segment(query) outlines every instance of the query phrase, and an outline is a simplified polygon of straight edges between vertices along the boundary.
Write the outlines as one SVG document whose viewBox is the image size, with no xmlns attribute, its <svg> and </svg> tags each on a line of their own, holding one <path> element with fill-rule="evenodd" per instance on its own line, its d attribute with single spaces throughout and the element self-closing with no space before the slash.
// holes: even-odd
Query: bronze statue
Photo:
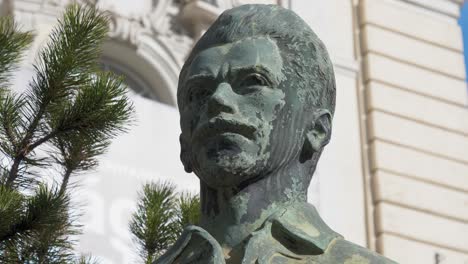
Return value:
<svg viewBox="0 0 468 264">
<path fill-rule="evenodd" d="M 324 45 L 305 22 L 292 11 L 273 5 L 245 5 L 224 12 L 201 38 L 193 49 L 180 74 L 178 94 L 178 104 L 181 116 L 181 159 L 187 172 L 193 172 L 199 177 L 202 214 L 200 227 L 188 226 L 177 242 L 156 263 L 264 264 L 269 263 L 394 263 L 386 258 L 345 240 L 325 224 L 313 206 L 307 203 L 307 189 L 324 146 L 329 142 L 335 105 L 335 81 L 333 67 Z"/>
</svg>

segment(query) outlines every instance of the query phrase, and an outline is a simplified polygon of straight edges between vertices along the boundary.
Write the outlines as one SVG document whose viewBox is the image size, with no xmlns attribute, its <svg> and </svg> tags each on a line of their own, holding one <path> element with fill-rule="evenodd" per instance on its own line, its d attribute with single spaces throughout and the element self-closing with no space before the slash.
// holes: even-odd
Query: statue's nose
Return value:
<svg viewBox="0 0 468 264">
<path fill-rule="evenodd" d="M 233 114 L 233 113 L 237 112 L 236 95 L 229 84 L 224 82 L 219 84 L 215 91 L 210 98 L 208 102 L 208 113 L 210 117 L 215 116 L 222 112 L 229 113 Z"/>
</svg>

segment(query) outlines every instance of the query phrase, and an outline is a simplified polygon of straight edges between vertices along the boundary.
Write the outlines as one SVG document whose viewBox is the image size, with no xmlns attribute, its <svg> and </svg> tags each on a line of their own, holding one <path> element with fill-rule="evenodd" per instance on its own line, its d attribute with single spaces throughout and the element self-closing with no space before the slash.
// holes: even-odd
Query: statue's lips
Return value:
<svg viewBox="0 0 468 264">
<path fill-rule="evenodd" d="M 249 139 L 254 139 L 254 135 L 256 130 L 255 126 L 231 119 L 213 118 L 208 121 L 200 126 L 194 131 L 192 139 L 196 141 L 205 138 L 207 138 L 225 133 L 238 134 L 245 137 Z"/>
</svg>

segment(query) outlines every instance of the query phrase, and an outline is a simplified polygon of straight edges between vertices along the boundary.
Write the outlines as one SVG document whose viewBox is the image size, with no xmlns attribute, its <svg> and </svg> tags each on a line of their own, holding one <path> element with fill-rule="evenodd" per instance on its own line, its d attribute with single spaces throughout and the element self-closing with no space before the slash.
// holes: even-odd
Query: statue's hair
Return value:
<svg viewBox="0 0 468 264">
<path fill-rule="evenodd" d="M 298 89 L 299 99 L 305 99 L 304 105 L 328 109 L 333 116 L 335 107 L 336 89 L 333 67 L 325 46 L 308 25 L 300 17 L 290 10 L 274 5 L 244 5 L 225 11 L 220 16 L 196 44 L 183 67 L 179 79 L 179 93 L 182 83 L 185 79 L 188 68 L 198 53 L 208 48 L 238 41 L 251 37 L 258 37 L 265 36 L 275 41 L 281 53 L 283 61 L 283 73 L 286 77 L 282 82 L 282 86 L 287 86 Z M 183 103 L 179 95 L 179 107 Z"/>
</svg>

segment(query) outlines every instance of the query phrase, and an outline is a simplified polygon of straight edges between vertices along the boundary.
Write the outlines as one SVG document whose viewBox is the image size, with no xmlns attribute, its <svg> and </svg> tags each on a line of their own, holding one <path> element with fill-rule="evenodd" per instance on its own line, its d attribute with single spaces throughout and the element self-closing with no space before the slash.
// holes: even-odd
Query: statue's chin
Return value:
<svg viewBox="0 0 468 264">
<path fill-rule="evenodd" d="M 199 165 L 195 172 L 200 179 L 212 188 L 233 187 L 240 185 L 244 181 L 256 176 L 259 169 L 258 164 L 255 157 L 244 152 L 237 152 L 235 153 L 226 151 L 217 152 L 217 157 L 211 157 L 207 159 L 199 156 L 197 159 Z"/>
<path fill-rule="evenodd" d="M 244 181 L 256 176 L 259 171 L 262 158 L 258 155 L 261 153 L 259 145 L 254 141 L 237 134 L 224 134 L 213 137 L 201 144 L 197 144 L 194 150 L 192 158 L 195 162 L 195 172 L 200 179 L 211 187 L 232 187 L 240 185 Z"/>
</svg>

